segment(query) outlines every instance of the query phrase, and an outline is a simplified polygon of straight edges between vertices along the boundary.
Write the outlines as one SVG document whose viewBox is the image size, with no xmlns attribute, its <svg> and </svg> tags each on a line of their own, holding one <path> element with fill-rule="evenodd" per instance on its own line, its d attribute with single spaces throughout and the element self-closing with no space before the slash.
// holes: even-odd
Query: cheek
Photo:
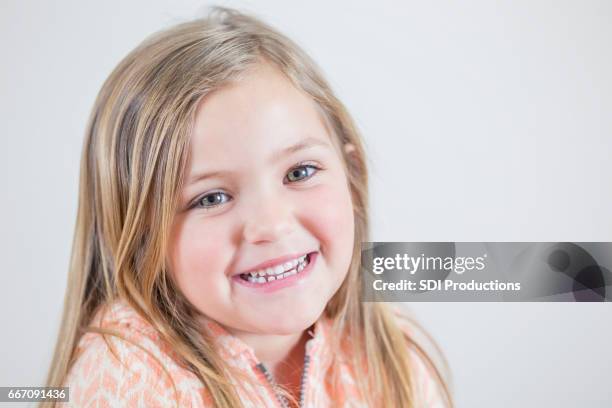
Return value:
<svg viewBox="0 0 612 408">
<path fill-rule="evenodd" d="M 338 182 L 325 185 L 313 192 L 312 196 L 305 200 L 304 217 L 319 241 L 321 246 L 321 253 L 330 267 L 341 272 L 346 272 L 350 263 L 354 242 L 354 215 L 349 188 L 341 177 Z"/>
<path fill-rule="evenodd" d="M 202 290 L 222 283 L 223 271 L 224 248 L 227 248 L 222 237 L 221 228 L 217 228 L 213 225 L 208 225 L 204 228 L 200 227 L 197 218 L 193 218 L 176 223 L 172 231 L 168 253 L 170 270 L 182 291 L 189 298 L 191 292 L 202 294 Z"/>
</svg>

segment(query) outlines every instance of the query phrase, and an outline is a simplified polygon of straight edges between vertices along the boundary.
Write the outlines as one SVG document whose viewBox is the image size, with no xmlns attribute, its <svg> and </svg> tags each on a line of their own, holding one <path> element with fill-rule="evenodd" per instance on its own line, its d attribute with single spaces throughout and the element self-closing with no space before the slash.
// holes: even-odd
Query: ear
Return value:
<svg viewBox="0 0 612 408">
<path fill-rule="evenodd" d="M 349 155 L 355 151 L 355 146 L 351 143 L 345 143 L 344 145 L 344 149 L 345 153 Z"/>
</svg>

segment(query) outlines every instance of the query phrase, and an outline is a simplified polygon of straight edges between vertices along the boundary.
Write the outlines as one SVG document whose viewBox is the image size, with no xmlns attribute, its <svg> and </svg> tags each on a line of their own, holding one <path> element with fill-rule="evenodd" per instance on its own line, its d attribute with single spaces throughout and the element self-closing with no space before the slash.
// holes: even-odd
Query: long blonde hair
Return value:
<svg viewBox="0 0 612 408">
<path fill-rule="evenodd" d="M 339 146 L 350 144 L 353 150 L 341 152 L 350 188 L 355 218 L 355 242 L 352 260 L 346 279 L 326 307 L 325 315 L 333 320 L 334 348 L 346 347 L 339 339 L 350 339 L 354 352 L 350 353 L 355 367 L 367 367 L 367 375 L 357 377 L 358 386 L 372 406 L 411 407 L 415 406 L 413 372 L 409 348 L 421 356 L 444 391 L 445 399 L 452 404 L 446 383 L 427 354 L 398 326 L 397 319 L 385 304 L 360 302 L 360 244 L 368 240 L 368 183 L 364 148 L 356 126 L 344 106 L 335 96 L 315 64 L 295 43 L 259 20 L 227 8 L 215 8 L 204 18 L 184 23 L 152 35 L 124 58 L 105 82 L 98 96 L 88 125 L 81 161 L 78 212 L 61 326 L 47 382 L 47 386 L 61 386 L 75 358 L 75 350 L 80 337 L 87 332 L 121 335 L 89 324 L 96 309 L 118 298 L 124 299 L 156 328 L 182 361 L 205 385 L 215 406 L 232 408 L 241 405 L 237 392 L 227 378 L 228 368 L 196 321 L 198 312 L 181 294 L 168 273 L 165 250 L 188 158 L 189 141 L 197 104 L 209 93 L 236 79 L 250 67 L 264 60 L 275 65 L 297 87 L 311 96 L 323 113 Z M 340 381 L 334 365 L 329 374 L 334 381 Z"/>
</svg>

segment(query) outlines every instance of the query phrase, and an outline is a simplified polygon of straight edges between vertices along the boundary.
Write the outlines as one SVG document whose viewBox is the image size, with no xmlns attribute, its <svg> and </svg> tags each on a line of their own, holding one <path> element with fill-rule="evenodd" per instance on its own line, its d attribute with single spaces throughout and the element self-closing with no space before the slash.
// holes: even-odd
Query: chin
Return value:
<svg viewBox="0 0 612 408">
<path fill-rule="evenodd" d="M 310 327 L 316 322 L 323 312 L 325 304 L 323 307 L 317 308 L 310 307 L 302 310 L 290 313 L 285 311 L 280 311 L 271 316 L 270 315 L 263 321 L 260 320 L 255 323 L 260 333 L 280 335 L 288 335 L 302 332 Z"/>
</svg>

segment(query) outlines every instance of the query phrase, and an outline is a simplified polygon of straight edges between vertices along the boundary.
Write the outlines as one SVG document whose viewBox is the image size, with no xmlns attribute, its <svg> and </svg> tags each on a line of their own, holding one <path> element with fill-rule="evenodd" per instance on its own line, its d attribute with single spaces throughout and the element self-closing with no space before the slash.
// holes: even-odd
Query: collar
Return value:
<svg viewBox="0 0 612 408">
<path fill-rule="evenodd" d="M 207 331 L 218 346 L 218 350 L 222 358 L 227 359 L 245 358 L 255 364 L 260 363 L 255 354 L 253 348 L 237 337 L 228 332 L 222 325 L 204 315 L 200 320 L 203 324 L 203 328 Z M 100 326 L 118 325 L 130 327 L 145 333 L 155 332 L 154 328 L 142 317 L 123 299 L 118 299 L 107 309 L 96 312 L 93 323 Z M 322 315 L 315 323 L 313 329 L 309 331 L 310 338 L 306 341 L 306 355 L 312 357 L 324 351 L 332 324 L 330 319 Z"/>
</svg>

